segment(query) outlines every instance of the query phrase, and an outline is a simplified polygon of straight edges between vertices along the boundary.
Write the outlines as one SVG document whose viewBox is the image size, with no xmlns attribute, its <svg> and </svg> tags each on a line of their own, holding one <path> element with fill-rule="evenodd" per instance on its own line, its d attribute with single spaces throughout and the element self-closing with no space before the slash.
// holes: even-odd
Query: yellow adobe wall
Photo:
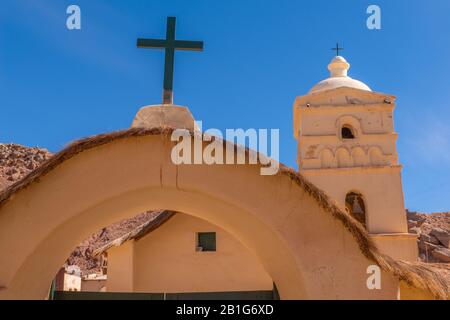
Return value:
<svg viewBox="0 0 450 320">
<path fill-rule="evenodd" d="M 134 250 L 134 292 L 163 292 L 170 293 L 193 292 L 244 291 L 272 290 L 273 286 L 272 280 L 256 257 L 238 241 L 224 230 L 201 219 L 183 214 L 178 214 L 162 226 L 139 240 L 123 248 L 115 247 L 108 252 L 108 291 L 115 291 L 126 288 L 116 282 L 121 282 L 122 271 L 118 267 L 127 263 L 130 254 L 122 254 L 126 250 Z M 217 252 L 196 252 L 196 232 L 216 232 Z"/>
<path fill-rule="evenodd" d="M 358 168 L 349 168 L 313 170 L 306 170 L 302 172 L 306 178 L 323 190 L 340 205 L 344 208 L 346 194 L 351 191 L 360 193 L 363 195 L 366 208 L 366 223 L 369 233 L 408 233 L 406 214 L 404 207 L 401 179 L 399 167 L 367 167 L 369 168 L 360 167 Z"/>
<path fill-rule="evenodd" d="M 374 241 L 378 248 L 384 253 L 395 259 L 409 261 L 418 261 L 418 255 L 417 236 L 416 234 L 400 233 L 394 234 L 374 234 L 370 236 Z"/>
<path fill-rule="evenodd" d="M 133 292 L 134 288 L 133 286 L 134 278 L 134 241 L 129 241 L 118 247 L 113 247 L 108 253 L 108 263 L 107 286 L 107 292 Z"/>
<path fill-rule="evenodd" d="M 170 151 L 173 146 L 168 137 L 158 135 L 150 136 L 123 138 L 79 153 L 55 168 L 36 182 L 19 192 L 0 209 L 0 252 L 9 252 L 0 256 L 0 285 L 7 289 L 0 290 L 0 298 L 44 298 L 56 271 L 77 244 L 102 227 L 152 208 L 162 208 L 187 213 L 220 226 L 253 252 L 277 285 L 282 299 L 397 299 L 399 281 L 383 272 L 382 290 L 368 290 L 366 268 L 375 263 L 364 256 L 354 236 L 345 228 L 344 224 L 320 206 L 317 201 L 288 175 L 261 176 L 259 166 L 247 165 L 192 165 L 174 166 L 170 159 Z M 124 265 L 121 273 L 123 290 L 132 290 L 131 265 Z M 17 238 L 18 231 L 28 237 Z M 123 252 L 129 258 L 133 256 Z M 119 289 L 107 288 L 112 291 Z"/>
</svg>

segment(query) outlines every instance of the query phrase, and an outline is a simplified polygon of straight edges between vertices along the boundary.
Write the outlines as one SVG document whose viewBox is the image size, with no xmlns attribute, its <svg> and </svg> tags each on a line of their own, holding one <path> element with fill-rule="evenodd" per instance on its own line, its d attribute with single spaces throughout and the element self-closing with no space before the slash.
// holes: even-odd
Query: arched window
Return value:
<svg viewBox="0 0 450 320">
<path fill-rule="evenodd" d="M 346 125 L 347 126 L 343 126 L 341 130 L 341 135 L 342 139 L 355 139 L 355 136 L 353 131 L 351 127 Z"/>
<path fill-rule="evenodd" d="M 346 209 L 351 216 L 352 216 L 358 221 L 365 227 L 366 225 L 366 207 L 362 195 L 354 192 L 349 192 L 346 196 L 345 202 L 346 208 Z"/>
</svg>

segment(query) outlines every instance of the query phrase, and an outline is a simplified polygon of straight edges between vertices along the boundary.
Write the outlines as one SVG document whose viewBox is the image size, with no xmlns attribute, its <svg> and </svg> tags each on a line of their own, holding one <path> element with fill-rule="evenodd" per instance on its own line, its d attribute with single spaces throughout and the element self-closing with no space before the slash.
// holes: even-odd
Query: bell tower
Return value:
<svg viewBox="0 0 450 320">
<path fill-rule="evenodd" d="M 294 135 L 298 143 L 297 162 L 301 173 L 309 180 L 322 189 L 364 226 L 381 248 L 386 247 L 391 255 L 410 260 L 417 260 L 416 236 L 408 233 L 401 178 L 401 165 L 399 164 L 396 146 L 397 134 L 394 129 L 393 116 L 395 96 L 374 92 L 365 84 L 348 76 L 350 65 L 342 56 L 335 56 L 328 66 L 330 77 L 316 84 L 306 95 L 297 97 L 294 103 Z"/>
</svg>

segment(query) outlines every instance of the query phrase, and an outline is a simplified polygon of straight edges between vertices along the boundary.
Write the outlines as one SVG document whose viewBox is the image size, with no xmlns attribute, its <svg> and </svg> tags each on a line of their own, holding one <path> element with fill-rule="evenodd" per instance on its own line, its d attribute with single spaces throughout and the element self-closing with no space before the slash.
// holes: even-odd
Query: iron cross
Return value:
<svg viewBox="0 0 450 320">
<path fill-rule="evenodd" d="M 165 64 L 164 75 L 163 98 L 163 104 L 173 104 L 173 83 L 174 61 L 175 50 L 203 51 L 203 41 L 197 41 L 175 40 L 176 18 L 174 17 L 167 17 L 167 24 L 166 39 L 137 39 L 137 48 L 165 49 Z"/>
<path fill-rule="evenodd" d="M 340 50 L 344 50 L 344 48 L 340 48 L 338 43 L 336 43 L 336 47 L 331 49 L 331 50 L 336 51 L 336 56 L 339 56 L 339 52 Z"/>
</svg>

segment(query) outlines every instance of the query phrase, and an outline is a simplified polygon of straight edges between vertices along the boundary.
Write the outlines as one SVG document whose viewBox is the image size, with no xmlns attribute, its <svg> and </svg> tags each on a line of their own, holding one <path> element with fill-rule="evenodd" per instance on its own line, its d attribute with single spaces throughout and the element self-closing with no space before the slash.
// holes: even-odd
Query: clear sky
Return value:
<svg viewBox="0 0 450 320">
<path fill-rule="evenodd" d="M 138 107 L 161 102 L 164 55 L 162 51 L 136 49 L 136 37 L 161 38 L 165 36 L 166 16 L 177 16 L 177 38 L 205 41 L 205 52 L 177 52 L 175 62 L 175 103 L 188 106 L 196 118 L 203 121 L 204 128 L 280 128 L 280 161 L 295 168 L 296 146 L 292 131 L 292 104 L 296 96 L 305 94 L 314 84 L 328 76 L 326 67 L 333 55 L 330 49 L 338 41 L 345 49 L 342 55 L 351 63 L 350 76 L 365 82 L 374 90 L 396 95 L 395 127 L 399 134 L 398 151 L 404 168 L 402 174 L 406 205 L 410 209 L 430 212 L 450 210 L 450 18 L 450 0 L 398 0 L 380 1 L 346 0 L 337 1 L 263 0 L 126 0 L 1 0 L 0 8 L 0 142 L 45 147 L 54 152 L 73 140 L 90 135 L 129 127 Z M 71 3 L 81 7 L 82 29 L 69 31 L 66 27 L 66 9 Z M 371 4 L 380 5 L 382 12 L 382 30 L 370 30 L 366 27 L 367 7 Z"/>
</svg>

